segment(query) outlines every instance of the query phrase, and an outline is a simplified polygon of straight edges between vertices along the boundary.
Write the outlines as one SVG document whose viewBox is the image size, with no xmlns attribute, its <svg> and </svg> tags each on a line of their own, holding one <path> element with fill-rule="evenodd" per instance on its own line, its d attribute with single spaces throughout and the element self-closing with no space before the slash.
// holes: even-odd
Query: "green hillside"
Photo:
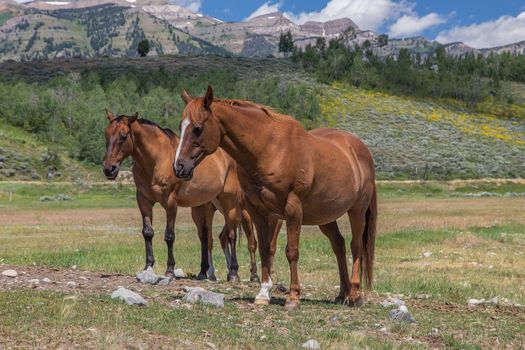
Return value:
<svg viewBox="0 0 525 350">
<path fill-rule="evenodd" d="M 104 154 L 104 108 L 110 108 L 116 113 L 126 114 L 138 111 L 141 116 L 176 130 L 183 107 L 180 95 L 182 87 L 187 88 L 193 96 L 203 94 L 208 84 L 212 84 L 218 97 L 247 99 L 271 106 L 276 110 L 296 117 L 308 128 L 323 126 L 335 126 L 355 133 L 369 145 L 375 157 L 379 179 L 429 179 L 525 177 L 525 117 L 510 117 L 499 109 L 507 106 L 497 103 L 479 104 L 473 109 L 448 100 L 401 96 L 358 88 L 342 83 L 320 84 L 315 77 L 296 67 L 289 60 L 269 59 L 262 60 L 205 56 L 165 56 L 145 58 L 120 58 L 76 59 L 0 64 L 0 121 L 10 132 L 41 141 L 39 151 L 19 161 L 29 164 L 34 171 L 17 172 L 9 178 L 29 179 L 44 176 L 49 166 L 41 161 L 47 145 L 53 145 L 52 150 L 59 150 L 63 162 L 79 165 L 78 161 L 91 164 L 97 169 Z M 512 108 L 522 108 L 525 94 L 524 84 L 502 82 L 502 89 L 513 98 Z M 11 141 L 4 148 L 18 153 L 19 145 Z M 16 164 L 10 162 L 9 169 L 14 169 Z"/>
<path fill-rule="evenodd" d="M 83 181 L 88 180 L 92 181 L 102 179 L 101 174 L 100 167 L 93 164 L 84 164 L 71 159 L 64 148 L 58 147 L 49 142 L 41 142 L 33 135 L 18 128 L 13 127 L 0 120 L 0 180 L 14 180 L 33 181 L 46 180 L 49 172 L 53 172 L 55 176 L 52 181 Z"/>
</svg>

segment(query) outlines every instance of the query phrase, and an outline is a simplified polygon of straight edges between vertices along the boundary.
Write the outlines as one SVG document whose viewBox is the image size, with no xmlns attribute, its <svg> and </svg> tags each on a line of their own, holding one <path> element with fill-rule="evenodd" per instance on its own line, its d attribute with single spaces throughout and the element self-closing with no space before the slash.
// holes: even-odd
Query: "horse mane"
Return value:
<svg viewBox="0 0 525 350">
<path fill-rule="evenodd" d="M 164 128 L 160 126 L 156 123 L 150 120 L 144 118 L 140 118 L 136 120 L 142 125 L 148 125 L 156 127 L 162 131 L 165 135 L 172 139 L 176 137 L 176 135 L 172 130 L 168 128 Z M 115 120 L 119 122 L 122 120 L 122 117 L 130 117 L 126 115 L 119 115 L 118 117 L 113 120 Z"/>
<path fill-rule="evenodd" d="M 275 121 L 285 122 L 286 121 L 297 121 L 293 117 L 275 112 L 272 108 L 264 105 L 258 104 L 257 103 L 245 100 L 233 99 L 214 99 L 212 103 L 219 103 L 226 106 L 232 107 L 251 108 L 258 109 L 265 113 L 268 117 Z"/>
<path fill-rule="evenodd" d="M 173 138 L 177 135 L 169 128 L 164 128 L 160 126 L 156 123 L 150 120 L 142 118 L 139 118 L 137 121 L 141 124 L 146 125 L 150 125 L 154 126 L 158 128 L 168 136 L 168 137 Z"/>
</svg>

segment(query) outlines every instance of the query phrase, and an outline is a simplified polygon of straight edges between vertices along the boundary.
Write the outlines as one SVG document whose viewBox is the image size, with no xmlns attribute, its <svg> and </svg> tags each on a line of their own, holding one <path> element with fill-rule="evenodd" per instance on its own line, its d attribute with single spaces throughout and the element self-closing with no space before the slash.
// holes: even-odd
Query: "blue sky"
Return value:
<svg viewBox="0 0 525 350">
<path fill-rule="evenodd" d="M 462 41 L 474 47 L 490 47 L 525 40 L 525 0 L 378 0 L 276 0 L 272 1 L 258 0 L 169 0 L 172 2 L 226 21 L 241 21 L 255 14 L 262 14 L 277 10 L 283 12 L 292 20 L 300 23 L 309 20 L 318 20 L 323 21 L 344 16 L 351 18 L 362 29 L 369 29 L 383 33 L 388 33 L 392 37 L 407 37 L 417 35 L 422 35 L 430 39 L 437 39 L 443 42 Z"/>
</svg>

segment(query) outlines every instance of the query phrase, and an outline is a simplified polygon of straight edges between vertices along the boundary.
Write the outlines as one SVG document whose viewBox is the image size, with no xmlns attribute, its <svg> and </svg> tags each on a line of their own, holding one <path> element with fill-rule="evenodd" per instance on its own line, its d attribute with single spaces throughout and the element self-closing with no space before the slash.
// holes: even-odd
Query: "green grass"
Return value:
<svg viewBox="0 0 525 350">
<path fill-rule="evenodd" d="M 140 291 L 151 303 L 146 307 L 131 307 L 109 299 L 110 288 L 78 289 L 66 291 L 57 286 L 47 290 L 0 286 L 0 337 L 8 346 L 35 347 L 43 343 L 53 347 L 81 345 L 88 348 L 173 347 L 209 348 L 214 344 L 220 348 L 298 348 L 309 338 L 317 339 L 324 348 L 416 349 L 439 348 L 465 349 L 520 348 L 525 344 L 525 315 L 522 308 L 507 305 L 467 307 L 468 298 L 506 298 L 511 303 L 525 304 L 525 222 L 512 211 L 500 212 L 497 225 L 476 220 L 478 226 L 455 228 L 442 222 L 451 220 L 444 216 L 427 226 L 393 230 L 401 203 L 412 208 L 414 216 L 425 216 L 426 207 L 445 200 L 462 203 L 467 207 L 474 203 L 492 205 L 494 199 L 448 198 L 448 193 L 466 184 L 440 184 L 439 198 L 426 197 L 426 191 L 435 193 L 434 187 L 427 189 L 419 185 L 396 198 L 396 184 L 388 184 L 387 188 L 380 187 L 380 233 L 377 242 L 374 290 L 367 293 L 367 302 L 361 310 L 333 304 L 339 283 L 335 259 L 328 241 L 315 226 L 302 229 L 299 268 L 303 302 L 300 310 L 294 313 L 285 312 L 282 306 L 284 295 L 275 291 L 273 304 L 265 308 L 254 307 L 251 302 L 258 289 L 257 285 L 244 282 L 237 286 L 224 282 L 226 272 L 223 255 L 216 241 L 213 256 L 220 282 L 204 282 L 201 286 L 226 294 L 226 308 L 220 309 L 200 305 L 188 307 L 178 300 L 183 296 L 182 286 L 198 284 L 189 280 L 176 281 L 164 288 L 138 285 L 128 279 L 121 282 L 126 286 Z M 85 270 L 132 275 L 144 267 L 144 249 L 139 215 L 133 199 L 124 206 L 133 186 L 125 186 L 110 193 L 112 186 L 95 186 L 73 196 L 79 197 L 72 202 L 43 205 L 31 199 L 42 194 L 67 193 L 76 187 L 67 184 L 33 187 L 17 184 L 2 184 L 2 191 L 13 189 L 19 197 L 14 205 L 6 208 L 0 219 L 6 222 L 0 231 L 0 263 L 13 265 L 22 272 L 25 266 L 48 266 L 59 269 L 57 274 L 72 276 Z M 175 250 L 177 265 L 193 275 L 199 271 L 199 242 L 187 208 L 178 211 Z M 390 294 L 402 294 L 418 324 L 408 325 L 388 320 L 388 310 L 378 304 Z M 159 209 L 154 213 L 156 273 L 164 273 L 167 249 L 163 240 L 163 212 Z M 289 282 L 288 264 L 284 252 L 286 239 L 283 231 L 279 238 L 274 280 L 287 286 Z M 238 252 L 241 280 L 249 277 L 249 259 L 244 236 L 239 243 Z M 466 218 L 484 213 L 482 206 L 457 214 Z M 500 202 L 508 206 L 523 205 L 523 199 L 501 198 Z M 213 227 L 215 240 L 222 226 L 222 220 L 218 215 Z M 340 223 L 350 249 L 347 219 L 343 218 Z M 102 285 L 99 275 L 93 274 L 90 283 Z M 106 202 L 111 198 L 117 205 L 113 208 Z M 70 269 L 74 264 L 78 267 L 77 273 Z"/>
</svg>

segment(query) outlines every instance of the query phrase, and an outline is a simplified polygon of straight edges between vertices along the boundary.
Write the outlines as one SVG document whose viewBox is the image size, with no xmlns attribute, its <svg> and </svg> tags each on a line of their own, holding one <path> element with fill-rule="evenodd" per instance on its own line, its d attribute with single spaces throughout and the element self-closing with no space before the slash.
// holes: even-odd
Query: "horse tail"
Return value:
<svg viewBox="0 0 525 350">
<path fill-rule="evenodd" d="M 362 270 L 366 288 L 371 290 L 373 278 L 373 266 L 375 254 L 375 241 L 377 221 L 377 203 L 376 186 L 374 182 L 374 185 L 370 203 L 366 212 L 364 233 L 362 237 L 363 249 L 364 250 L 362 258 Z"/>
</svg>

